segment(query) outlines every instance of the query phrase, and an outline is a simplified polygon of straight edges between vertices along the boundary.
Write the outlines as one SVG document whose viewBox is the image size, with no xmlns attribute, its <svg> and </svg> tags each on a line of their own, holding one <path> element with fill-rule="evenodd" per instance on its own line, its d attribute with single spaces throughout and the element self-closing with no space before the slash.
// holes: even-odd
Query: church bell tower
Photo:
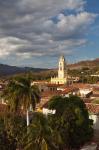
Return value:
<svg viewBox="0 0 99 150">
<path fill-rule="evenodd" d="M 58 76 L 56 77 L 51 78 L 51 83 L 54 84 L 66 84 L 67 82 L 67 72 L 65 60 L 64 56 L 61 56 L 59 60 L 58 67 Z"/>
<path fill-rule="evenodd" d="M 59 60 L 59 64 L 58 73 L 58 78 L 65 78 L 66 76 L 66 67 L 65 60 L 64 56 L 61 56 Z"/>
</svg>

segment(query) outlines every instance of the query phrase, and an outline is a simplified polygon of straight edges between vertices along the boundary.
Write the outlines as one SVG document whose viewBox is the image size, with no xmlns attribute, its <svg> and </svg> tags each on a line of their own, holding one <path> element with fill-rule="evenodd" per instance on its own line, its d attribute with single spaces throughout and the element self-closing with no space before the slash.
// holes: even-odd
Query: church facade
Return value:
<svg viewBox="0 0 99 150">
<path fill-rule="evenodd" d="M 58 76 L 56 77 L 51 78 L 51 83 L 54 84 L 66 84 L 67 82 L 67 71 L 66 64 L 64 56 L 61 56 L 59 60 L 58 69 Z"/>
</svg>

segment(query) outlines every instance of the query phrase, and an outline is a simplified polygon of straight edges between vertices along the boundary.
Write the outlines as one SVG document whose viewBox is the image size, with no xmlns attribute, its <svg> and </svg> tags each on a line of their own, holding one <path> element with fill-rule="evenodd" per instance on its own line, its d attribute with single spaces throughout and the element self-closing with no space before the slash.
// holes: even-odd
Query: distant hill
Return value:
<svg viewBox="0 0 99 150">
<path fill-rule="evenodd" d="M 40 72 L 47 71 L 53 71 L 51 70 L 56 71 L 56 69 L 43 69 L 39 68 L 25 67 L 21 67 L 11 66 L 3 64 L 0 64 L 0 76 L 5 76 L 12 75 L 16 74 L 23 73 L 30 71 L 38 73 Z M 69 64 L 68 67 L 70 69 L 79 69 L 87 67 L 90 68 L 99 67 L 99 58 L 98 58 L 94 60 L 92 60 L 80 61 L 80 62 L 73 64 Z"/>
<path fill-rule="evenodd" d="M 29 72 L 27 71 L 39 72 L 49 70 L 47 69 L 36 68 L 28 67 L 21 67 L 11 66 L 3 64 L 0 64 L 0 76 L 14 75 L 15 74 Z"/>
<path fill-rule="evenodd" d="M 72 64 L 68 65 L 68 68 L 73 69 L 78 69 L 84 68 L 88 67 L 86 68 L 91 68 L 91 69 L 95 67 L 99 67 L 99 58 L 98 58 L 94 60 L 90 60 L 82 61 Z"/>
</svg>

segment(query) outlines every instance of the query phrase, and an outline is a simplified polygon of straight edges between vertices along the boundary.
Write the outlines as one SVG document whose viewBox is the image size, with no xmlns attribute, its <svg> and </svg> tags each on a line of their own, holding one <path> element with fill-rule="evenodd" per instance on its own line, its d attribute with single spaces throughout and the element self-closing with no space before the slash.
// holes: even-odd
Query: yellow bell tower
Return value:
<svg viewBox="0 0 99 150">
<path fill-rule="evenodd" d="M 67 82 L 67 73 L 66 64 L 64 56 L 61 56 L 59 60 L 58 69 L 58 77 L 51 78 L 51 83 L 58 84 L 66 84 Z"/>
<path fill-rule="evenodd" d="M 66 76 L 66 67 L 65 60 L 64 56 L 61 56 L 59 60 L 59 64 L 58 73 L 58 78 L 65 78 Z"/>
</svg>

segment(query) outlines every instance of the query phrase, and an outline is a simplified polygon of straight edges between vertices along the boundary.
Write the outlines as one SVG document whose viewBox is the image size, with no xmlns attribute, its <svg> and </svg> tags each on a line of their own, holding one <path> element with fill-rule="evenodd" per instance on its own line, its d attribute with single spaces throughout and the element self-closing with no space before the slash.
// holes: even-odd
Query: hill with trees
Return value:
<svg viewBox="0 0 99 150">
<path fill-rule="evenodd" d="M 90 60 L 80 61 L 76 63 L 68 65 L 69 68 L 72 69 L 80 69 L 88 67 L 86 68 L 92 68 L 99 67 L 99 58 L 96 59 L 92 60 Z"/>
</svg>

